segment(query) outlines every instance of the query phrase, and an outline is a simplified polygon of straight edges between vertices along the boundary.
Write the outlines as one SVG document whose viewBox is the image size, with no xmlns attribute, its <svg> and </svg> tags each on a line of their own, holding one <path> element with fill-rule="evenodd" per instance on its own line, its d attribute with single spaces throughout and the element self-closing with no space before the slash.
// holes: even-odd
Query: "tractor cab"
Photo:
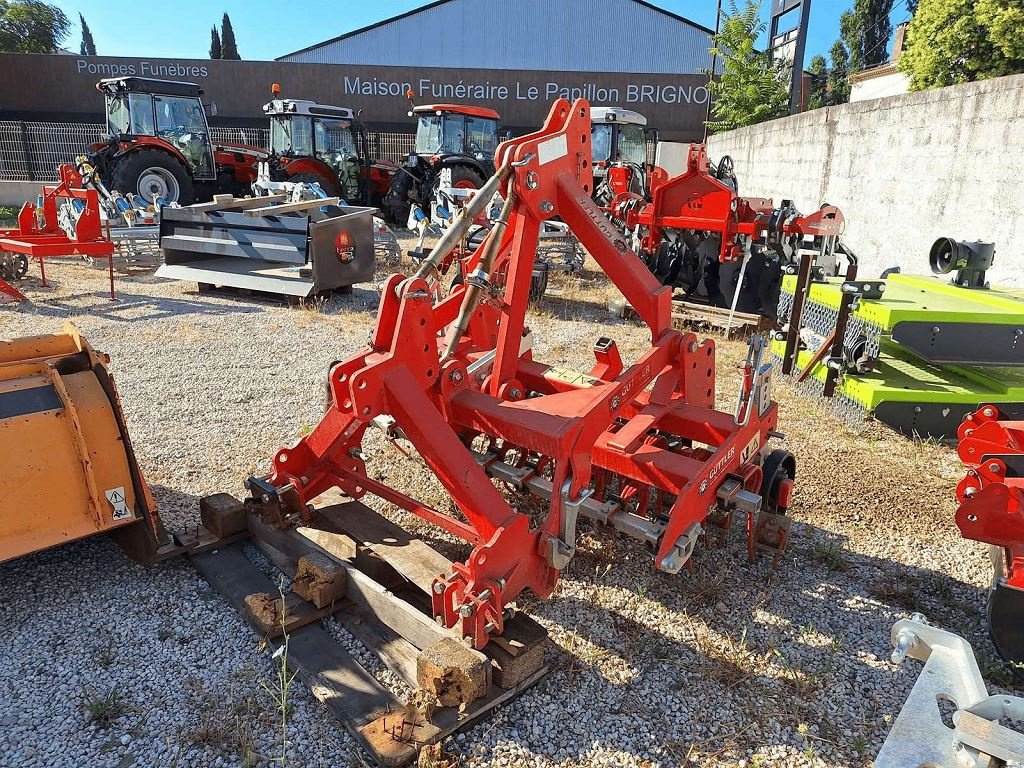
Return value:
<svg viewBox="0 0 1024 768">
<path fill-rule="evenodd" d="M 368 200 L 365 187 L 370 178 L 370 156 L 366 128 L 352 109 L 321 104 L 308 100 L 276 98 L 262 108 L 270 118 L 270 148 L 274 180 L 318 182 L 327 194 L 337 194 L 349 201 Z"/>
<path fill-rule="evenodd" d="M 595 173 L 615 163 L 635 164 L 644 167 L 647 163 L 647 120 L 643 115 L 631 110 L 614 107 L 591 107 L 591 139 L 592 159 L 595 169 Z"/>
<path fill-rule="evenodd" d="M 594 200 L 606 208 L 618 193 L 627 190 L 642 195 L 646 194 L 647 174 L 648 170 L 646 118 L 637 112 L 617 107 L 591 107 L 591 146 L 594 181 Z"/>
<path fill-rule="evenodd" d="M 136 77 L 102 79 L 96 87 L 105 96 L 106 128 L 109 138 L 119 142 L 144 143 L 147 138 L 165 142 L 175 149 L 186 162 L 195 180 L 213 180 L 216 176 L 213 146 L 204 108 L 200 98 L 202 90 L 197 84 Z"/>
<path fill-rule="evenodd" d="M 493 163 L 493 156 L 498 143 L 499 125 L 499 114 L 493 110 L 481 107 L 441 104 L 415 106 L 411 113 L 418 118 L 417 123 L 415 150 L 416 155 L 445 157 L 462 155 L 476 159 L 480 163 Z"/>
</svg>

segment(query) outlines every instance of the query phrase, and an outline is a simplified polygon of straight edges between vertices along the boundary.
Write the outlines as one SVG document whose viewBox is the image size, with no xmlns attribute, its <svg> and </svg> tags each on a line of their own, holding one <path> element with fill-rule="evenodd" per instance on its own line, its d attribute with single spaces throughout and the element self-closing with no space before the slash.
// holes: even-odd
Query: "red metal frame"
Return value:
<svg viewBox="0 0 1024 768">
<path fill-rule="evenodd" d="M 113 264 L 114 244 L 103 234 L 98 193 L 95 189 L 85 189 L 82 177 L 72 164 L 62 164 L 59 168 L 60 184 L 42 186 L 42 209 L 34 202 L 26 202 L 19 213 L 17 227 L 10 229 L 0 229 L 0 250 L 21 254 L 39 261 L 42 284 L 47 286 L 44 259 L 74 256 L 87 256 L 107 259 L 111 301 L 115 299 Z M 84 200 L 84 207 L 75 222 L 73 238 L 60 227 L 58 220 L 58 203 L 62 200 Z"/>
<path fill-rule="evenodd" d="M 27 300 L 27 297 L 18 289 L 0 277 L 0 293 L 13 299 L 19 302 Z"/>
<path fill-rule="evenodd" d="M 1024 463 L 1024 421 L 1001 420 L 998 408 L 993 405 L 983 405 L 973 414 L 966 416 L 958 431 L 958 454 L 969 470 L 957 488 L 958 507 L 955 518 L 962 536 L 1003 548 L 1006 554 L 1007 582 L 1011 587 L 1024 588 L 1024 479 L 1020 470 Z"/>
<path fill-rule="evenodd" d="M 766 235 L 827 236 L 842 235 L 846 221 L 836 206 L 826 206 L 806 216 L 797 215 L 773 222 L 774 206 L 772 199 L 737 196 L 733 189 L 712 175 L 704 144 L 690 144 L 687 171 L 670 180 L 663 169 L 655 168 L 649 175 L 651 201 L 645 201 L 628 192 L 629 169 L 615 168 L 609 170 L 609 184 L 617 195 L 611 206 L 611 213 L 631 230 L 638 225 L 647 229 L 641 248 L 651 253 L 656 252 L 663 238 L 663 231 L 668 229 L 716 232 L 721 234 L 720 262 L 738 261 L 743 255 L 743 247 L 737 240 L 742 236 L 756 240 Z"/>
<path fill-rule="evenodd" d="M 469 293 L 463 285 L 435 303 L 427 280 L 393 275 L 385 282 L 377 322 L 367 347 L 330 370 L 331 406 L 311 434 L 275 455 L 270 480 L 289 512 L 308 517 L 307 503 L 334 486 L 355 498 L 372 492 L 473 544 L 469 559 L 434 581 L 433 614 L 481 647 L 503 628 L 503 608 L 526 588 L 543 597 L 549 595 L 575 547 L 575 505 L 613 483 L 622 497 L 641 497 L 668 517 L 654 560 L 660 568 L 677 556 L 679 543 L 692 541 L 709 515 L 719 509 L 718 493 L 728 479 L 757 494 L 760 489 L 763 448 L 776 426 L 777 404 L 746 408 L 747 420 L 714 410 L 714 343 L 671 328 L 671 289 L 661 286 L 591 199 L 589 103 L 558 100 L 540 131 L 499 145 L 496 166 L 514 165 L 502 196 L 514 196 L 507 228 L 495 227 L 469 263 L 474 270 L 495 237 L 499 254 L 489 274 L 508 270 L 501 296 L 488 295 L 474 308 L 465 332 L 456 339 L 456 319 Z M 589 374 L 571 377 L 522 351 L 530 282 L 542 221 L 560 216 L 649 327 L 652 346 L 632 364 L 624 365 L 612 340 L 602 339 L 595 348 L 595 364 Z M 361 436 L 375 418 L 389 415 L 441 481 L 464 520 L 431 508 L 366 476 Z M 482 436 L 504 453 L 531 457 L 550 474 L 551 496 L 546 518 L 537 524 L 513 507 L 485 471 L 496 458 L 471 451 L 471 443 Z M 791 484 L 785 483 L 778 496 L 788 506 Z"/>
</svg>

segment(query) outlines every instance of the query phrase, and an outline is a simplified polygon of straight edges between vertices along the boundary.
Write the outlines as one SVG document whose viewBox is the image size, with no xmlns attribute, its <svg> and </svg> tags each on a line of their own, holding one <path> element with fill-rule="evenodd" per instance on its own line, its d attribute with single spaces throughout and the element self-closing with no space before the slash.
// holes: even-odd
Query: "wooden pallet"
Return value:
<svg viewBox="0 0 1024 768">
<path fill-rule="evenodd" d="M 544 655 L 549 643 L 545 629 L 521 613 L 508 620 L 503 637 L 492 639 L 482 653 L 463 648 L 465 654 L 474 654 L 485 665 L 489 681 L 484 695 L 460 707 L 440 707 L 428 714 L 408 706 L 380 683 L 318 621 L 331 615 L 371 652 L 415 690 L 419 686 L 418 667 L 424 650 L 456 636 L 429 616 L 429 590 L 434 575 L 449 571 L 452 563 L 423 542 L 359 502 L 335 496 L 325 500 L 340 502 L 318 507 L 314 526 L 279 531 L 250 513 L 246 519 L 250 540 L 285 576 L 294 577 L 301 557 L 326 557 L 345 571 L 344 597 L 321 609 L 290 592 L 285 595 L 289 663 L 312 691 L 380 766 L 401 766 L 413 761 L 423 745 L 438 741 L 511 700 L 547 674 Z M 268 627 L 265 618 L 253 612 L 253 595 L 278 594 L 277 585 L 242 554 L 242 541 L 194 556 L 193 561 L 207 580 L 247 619 L 259 636 L 275 649 L 282 641 L 280 627 Z"/>
<path fill-rule="evenodd" d="M 729 309 L 676 299 L 672 300 L 672 315 L 673 327 L 679 330 L 691 330 L 695 328 L 705 328 L 730 329 L 729 320 Z M 731 330 L 745 334 L 771 329 L 774 323 L 769 319 L 757 314 L 736 311 L 732 318 Z M 640 319 L 635 310 L 628 302 L 623 304 L 621 316 L 625 319 Z"/>
</svg>

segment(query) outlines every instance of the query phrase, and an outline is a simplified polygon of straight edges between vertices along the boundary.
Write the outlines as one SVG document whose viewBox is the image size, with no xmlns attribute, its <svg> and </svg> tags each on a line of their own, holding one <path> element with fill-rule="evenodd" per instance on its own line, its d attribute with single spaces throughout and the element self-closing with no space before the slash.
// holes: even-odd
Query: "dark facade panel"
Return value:
<svg viewBox="0 0 1024 768">
<path fill-rule="evenodd" d="M 372 129 L 410 131 L 414 128 L 405 91 L 412 89 L 417 103 L 450 102 L 482 105 L 499 111 L 503 124 L 519 132 L 538 128 L 556 97 L 587 98 L 592 104 L 625 106 L 646 115 L 649 125 L 659 129 L 663 138 L 675 140 L 700 139 L 707 101 L 706 76 L 698 75 L 634 74 L 615 72 L 516 71 L 468 68 L 357 66 L 248 61 L 147 59 L 26 54 L 0 54 L 0 120 L 23 119 L 99 122 L 103 112 L 103 99 L 93 86 L 102 77 L 129 76 L 180 79 L 196 83 L 204 90 L 203 102 L 216 104 L 217 116 L 213 122 L 223 125 L 267 125 L 261 106 L 269 100 L 271 83 L 280 83 L 285 96 L 363 110 L 363 118 Z"/>
</svg>

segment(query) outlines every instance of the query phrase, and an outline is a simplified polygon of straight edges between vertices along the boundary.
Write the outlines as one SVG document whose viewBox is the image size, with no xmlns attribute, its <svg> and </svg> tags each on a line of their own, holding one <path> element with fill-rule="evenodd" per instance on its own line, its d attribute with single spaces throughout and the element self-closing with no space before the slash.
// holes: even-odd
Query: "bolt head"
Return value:
<svg viewBox="0 0 1024 768">
<path fill-rule="evenodd" d="M 998 472 L 999 470 L 999 464 L 993 462 L 991 463 L 990 463 L 988 467 L 991 472 Z"/>
<path fill-rule="evenodd" d="M 468 604 L 460 607 L 459 612 L 460 616 L 464 618 L 469 618 L 472 614 L 472 608 Z"/>
<path fill-rule="evenodd" d="M 434 593 L 438 594 L 442 594 L 445 588 L 443 583 L 437 581 L 433 586 Z"/>
<path fill-rule="evenodd" d="M 982 411 L 985 416 L 990 418 L 994 417 L 995 413 L 994 414 L 994 409 L 990 408 L 986 408 Z"/>
</svg>

